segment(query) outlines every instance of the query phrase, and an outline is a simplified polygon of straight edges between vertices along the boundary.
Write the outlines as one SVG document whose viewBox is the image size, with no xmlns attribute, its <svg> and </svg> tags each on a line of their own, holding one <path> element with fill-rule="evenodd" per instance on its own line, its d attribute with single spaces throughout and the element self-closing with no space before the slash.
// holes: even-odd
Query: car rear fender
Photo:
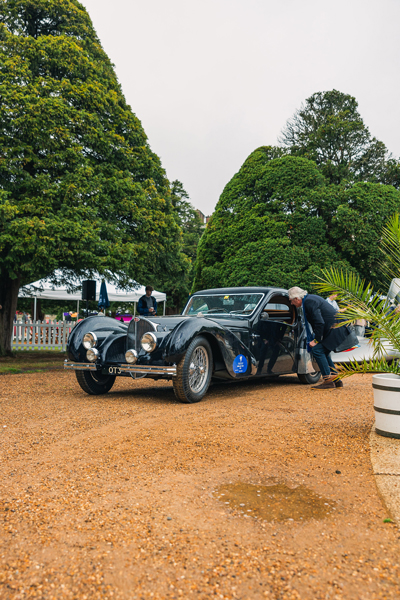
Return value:
<svg viewBox="0 0 400 600">
<path fill-rule="evenodd" d="M 210 319 L 198 318 L 193 318 L 181 322 L 171 333 L 166 343 L 163 355 L 164 360 L 170 363 L 178 363 L 186 351 L 192 340 L 197 336 L 202 335 L 210 341 L 214 356 L 214 360 L 222 359 L 226 369 L 231 376 L 235 378 L 248 376 L 252 374 L 256 363 L 253 355 L 237 336 L 217 322 Z"/>
</svg>

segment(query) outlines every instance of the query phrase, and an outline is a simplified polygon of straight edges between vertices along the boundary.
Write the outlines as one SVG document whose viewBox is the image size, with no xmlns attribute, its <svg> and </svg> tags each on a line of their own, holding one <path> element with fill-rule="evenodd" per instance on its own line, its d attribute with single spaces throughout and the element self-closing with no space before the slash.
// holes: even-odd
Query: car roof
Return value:
<svg viewBox="0 0 400 600">
<path fill-rule="evenodd" d="M 214 288 L 210 289 L 200 290 L 194 293 L 193 296 L 198 295 L 211 295 L 224 294 L 228 295 L 233 294 L 241 294 L 248 293 L 252 294 L 257 293 L 267 294 L 271 291 L 287 293 L 287 290 L 282 288 L 268 287 L 226 287 L 224 288 Z"/>
</svg>

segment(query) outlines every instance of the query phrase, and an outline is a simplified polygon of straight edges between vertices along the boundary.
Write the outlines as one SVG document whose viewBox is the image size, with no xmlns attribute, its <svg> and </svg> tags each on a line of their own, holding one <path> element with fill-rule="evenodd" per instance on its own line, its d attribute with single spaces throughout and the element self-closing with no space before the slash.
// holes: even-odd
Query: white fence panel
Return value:
<svg viewBox="0 0 400 600">
<path fill-rule="evenodd" d="M 75 325 L 75 323 L 63 321 L 56 322 L 28 321 L 25 323 L 19 321 L 13 324 L 12 345 L 12 350 L 56 350 L 65 351 L 69 334 Z"/>
</svg>

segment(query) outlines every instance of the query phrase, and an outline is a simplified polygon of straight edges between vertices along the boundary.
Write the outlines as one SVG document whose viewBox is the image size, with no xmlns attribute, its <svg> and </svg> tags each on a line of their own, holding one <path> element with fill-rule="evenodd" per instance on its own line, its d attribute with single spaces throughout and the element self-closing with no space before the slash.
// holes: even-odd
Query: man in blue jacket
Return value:
<svg viewBox="0 0 400 600">
<path fill-rule="evenodd" d="M 337 370 L 330 356 L 331 352 L 341 344 L 347 335 L 347 331 L 345 327 L 338 327 L 337 311 L 324 299 L 318 295 L 310 294 L 298 287 L 294 287 L 288 290 L 290 302 L 298 308 L 303 307 L 304 314 L 314 333 L 314 339 L 308 340 L 311 351 L 320 369 L 324 381 L 318 385 L 312 386 L 312 389 L 334 389 L 339 387 L 343 387 L 343 382 L 336 379 L 337 375 Z"/>
<path fill-rule="evenodd" d="M 146 294 L 141 297 L 138 302 L 137 308 L 140 315 L 147 316 L 152 316 L 156 315 L 157 311 L 157 304 L 156 299 L 152 296 L 153 288 L 152 286 L 146 286 L 145 290 Z"/>
</svg>

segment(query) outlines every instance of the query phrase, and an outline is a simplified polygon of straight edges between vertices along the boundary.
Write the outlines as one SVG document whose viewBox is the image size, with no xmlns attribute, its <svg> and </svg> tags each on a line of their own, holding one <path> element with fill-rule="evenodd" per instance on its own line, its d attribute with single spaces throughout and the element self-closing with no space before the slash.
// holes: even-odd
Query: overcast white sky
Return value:
<svg viewBox="0 0 400 600">
<path fill-rule="evenodd" d="M 104 48 L 113 63 L 127 101 L 142 123 L 152 149 L 160 158 L 170 180 L 179 179 L 189 194 L 194 206 L 206 214 L 211 214 L 224 187 L 253 150 L 262 145 L 274 145 L 287 120 L 308 96 L 315 92 L 336 89 L 357 97 L 360 112 L 372 135 L 383 141 L 396 158 L 400 155 L 400 89 L 399 68 L 400 46 L 400 0 L 184 0 L 81 0 L 88 11 Z"/>
</svg>

